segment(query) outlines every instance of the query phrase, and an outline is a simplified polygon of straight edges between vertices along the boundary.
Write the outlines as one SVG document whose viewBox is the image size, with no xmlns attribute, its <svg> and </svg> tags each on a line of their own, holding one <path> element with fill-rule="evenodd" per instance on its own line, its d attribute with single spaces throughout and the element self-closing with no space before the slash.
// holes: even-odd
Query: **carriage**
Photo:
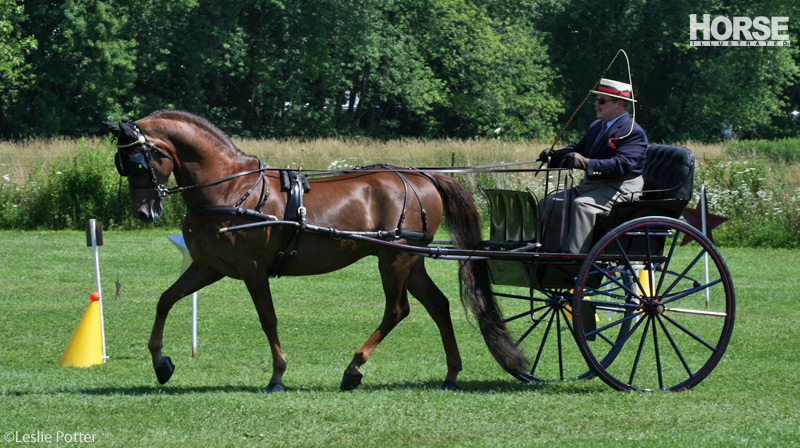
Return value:
<svg viewBox="0 0 800 448">
<path fill-rule="evenodd" d="M 692 195 L 694 160 L 691 150 L 679 146 L 652 145 L 648 147 L 644 174 L 644 189 L 638 200 L 615 203 L 610 212 L 600 215 L 595 227 L 593 248 L 585 255 L 535 252 L 538 245 L 536 199 L 531 191 L 482 190 L 489 204 L 490 240 L 485 242 L 494 292 L 503 311 L 506 326 L 518 345 L 533 361 L 523 380 L 565 380 L 598 376 L 609 385 L 620 390 L 686 389 L 698 384 L 718 363 L 730 338 L 734 320 L 734 293 L 729 272 L 714 244 L 698 230 L 678 220 Z M 573 338 L 579 350 L 574 349 Z"/>
<path fill-rule="evenodd" d="M 440 329 L 447 358 L 448 372 L 442 387 L 453 389 L 461 364 L 445 297 L 424 271 L 423 258 L 459 260 L 464 301 L 475 314 L 488 347 L 503 368 L 522 381 L 559 381 L 597 377 L 618 390 L 680 390 L 695 386 L 709 374 L 721 359 L 732 333 L 735 312 L 733 287 L 728 269 L 714 244 L 702 232 L 678 220 L 692 195 L 695 155 L 685 147 L 658 145 L 648 146 L 644 174 L 644 189 L 635 200 L 616 203 L 595 225 L 593 248 L 586 255 L 543 251 L 535 192 L 480 188 L 488 206 L 489 238 L 485 241 L 478 226 L 476 207 L 464 188 L 449 177 L 433 174 L 447 168 L 406 168 L 383 165 L 322 175 L 311 187 L 299 173 L 273 169 L 237 151 L 220 130 L 188 114 L 169 111 L 154 114 L 134 124 L 107 125 L 118 138 L 117 166 L 121 175 L 129 177 L 134 214 L 145 220 L 156 218 L 162 196 L 181 192 L 189 210 L 183 231 L 195 262 L 161 297 L 149 346 L 159 382 L 167 382 L 176 367 L 161 353 L 164 322 L 171 306 L 182 297 L 227 275 L 246 281 L 272 350 L 273 372 L 267 391 L 286 391 L 281 381 L 287 366 L 278 338 L 267 276 L 314 274 L 338 269 L 366 255 L 378 256 L 387 303 L 383 321 L 346 368 L 341 389 L 357 388 L 363 375 L 360 368 L 381 340 L 408 312 L 407 291 L 421 301 Z M 206 157 L 215 162 L 209 166 L 258 166 L 229 174 L 213 171 L 204 176 L 183 160 L 201 160 Z M 450 217 L 454 242 L 432 240 L 444 210 Z M 208 145 L 191 139 L 194 126 L 201 128 L 205 139 L 217 133 L 217 140 Z M 169 190 L 163 185 L 173 171 L 180 186 Z M 565 170 L 543 169 L 546 174 L 569 180 Z M 226 160 L 219 161 L 220 148 L 227 147 Z M 344 202 L 353 213 L 343 217 Z M 382 230 L 391 222 L 398 223 L 394 229 Z M 281 184 L 283 193 L 270 195 Z"/>
</svg>

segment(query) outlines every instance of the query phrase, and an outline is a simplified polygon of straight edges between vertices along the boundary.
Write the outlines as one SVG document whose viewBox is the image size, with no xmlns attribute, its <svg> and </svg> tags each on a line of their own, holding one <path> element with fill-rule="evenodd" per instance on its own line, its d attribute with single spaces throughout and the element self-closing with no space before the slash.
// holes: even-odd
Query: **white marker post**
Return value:
<svg viewBox="0 0 800 448">
<path fill-rule="evenodd" d="M 192 259 L 182 234 L 168 236 L 168 239 L 176 246 L 183 256 L 181 268 L 181 274 L 192 264 Z M 192 357 L 197 357 L 197 292 L 192 293 Z"/>
<path fill-rule="evenodd" d="M 93 253 L 96 286 L 94 287 L 99 296 L 99 301 L 101 328 L 102 350 L 102 356 L 104 364 L 108 357 L 106 351 L 106 342 L 104 324 L 104 319 L 102 293 L 99 264 L 99 252 L 98 247 L 103 244 L 102 237 L 102 222 L 98 222 L 94 219 L 90 219 L 87 225 L 86 231 L 87 237 L 87 246 L 92 247 Z"/>
</svg>

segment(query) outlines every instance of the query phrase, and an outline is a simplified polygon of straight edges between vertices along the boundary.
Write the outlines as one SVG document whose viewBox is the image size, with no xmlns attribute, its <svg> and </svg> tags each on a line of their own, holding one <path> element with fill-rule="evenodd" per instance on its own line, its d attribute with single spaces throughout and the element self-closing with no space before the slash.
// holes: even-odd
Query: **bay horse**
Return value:
<svg viewBox="0 0 800 448">
<path fill-rule="evenodd" d="M 273 372 L 266 391 L 277 392 L 288 390 L 282 380 L 288 365 L 278 337 L 277 319 L 270 290 L 270 277 L 279 268 L 280 275 L 293 276 L 320 274 L 338 270 L 370 255 L 377 257 L 385 299 L 384 314 L 376 330 L 357 351 L 345 371 L 339 388 L 350 391 L 362 384 L 362 368 L 379 343 L 409 312 L 408 291 L 421 302 L 438 327 L 446 355 L 447 372 L 441 388 L 458 389 L 457 378 L 462 364 L 451 321 L 448 300 L 427 274 L 422 256 L 363 241 L 276 226 L 260 226 L 224 233 L 219 230 L 253 222 L 268 215 L 286 220 L 297 211 L 303 216 L 291 216 L 319 226 L 346 231 L 375 232 L 391 229 L 381 234 L 383 239 L 412 246 L 426 246 L 446 216 L 455 244 L 460 248 L 478 249 L 481 241 L 479 215 L 467 189 L 448 176 L 405 171 L 401 174 L 383 166 L 310 180 L 297 210 L 286 207 L 293 199 L 281 187 L 281 171 L 270 168 L 257 157 L 243 154 L 223 132 L 204 119 L 184 111 L 160 110 L 132 123 L 103 123 L 117 139 L 116 165 L 121 175 L 128 177 L 133 217 L 150 223 L 163 213 L 162 197 L 179 191 L 188 209 L 181 228 L 193 263 L 160 297 L 148 346 L 159 383 L 165 384 L 176 369 L 170 358 L 163 355 L 163 331 L 169 311 L 178 300 L 226 276 L 244 281 L 252 299 L 271 350 Z M 527 361 L 509 338 L 490 289 L 486 261 L 475 260 L 461 261 L 462 301 L 475 315 L 486 344 L 501 366 L 515 376 L 524 373 Z M 164 186 L 173 174 L 178 187 L 169 190 Z M 430 238 L 413 238 L 423 234 Z"/>
</svg>

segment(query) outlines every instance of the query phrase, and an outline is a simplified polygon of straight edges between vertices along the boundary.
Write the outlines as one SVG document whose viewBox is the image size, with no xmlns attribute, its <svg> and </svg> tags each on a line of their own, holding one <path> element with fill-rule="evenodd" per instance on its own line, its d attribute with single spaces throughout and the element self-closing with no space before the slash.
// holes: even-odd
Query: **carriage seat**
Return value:
<svg viewBox="0 0 800 448">
<path fill-rule="evenodd" d="M 695 159 L 693 152 L 686 147 L 666 145 L 650 145 L 647 149 L 645 165 L 643 173 L 644 187 L 636 199 L 629 202 L 618 202 L 612 205 L 611 210 L 598 216 L 596 223 L 595 235 L 597 240 L 609 230 L 623 223 L 640 217 L 651 216 L 664 216 L 674 218 L 679 218 L 692 196 L 694 175 Z"/>
<path fill-rule="evenodd" d="M 490 223 L 490 244 L 494 246 L 519 246 L 538 241 L 537 234 L 537 199 L 531 190 L 522 191 L 499 189 L 487 189 L 479 185 L 478 188 L 487 200 Z"/>
</svg>

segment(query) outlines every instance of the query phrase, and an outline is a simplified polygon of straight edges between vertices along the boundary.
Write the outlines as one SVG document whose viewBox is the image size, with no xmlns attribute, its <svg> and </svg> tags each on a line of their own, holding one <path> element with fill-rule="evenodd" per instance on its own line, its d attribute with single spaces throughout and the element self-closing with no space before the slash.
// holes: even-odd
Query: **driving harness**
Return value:
<svg viewBox="0 0 800 448">
<path fill-rule="evenodd" d="M 361 236 L 399 239 L 403 238 L 428 244 L 434 240 L 428 228 L 427 212 L 417 190 L 404 174 L 409 168 L 386 164 L 380 164 L 358 167 L 347 172 L 361 172 L 378 168 L 395 173 L 402 180 L 405 190 L 403 207 L 396 229 L 370 232 L 349 231 L 311 225 L 306 220 L 307 213 L 304 204 L 304 194 L 310 191 L 310 185 L 307 176 L 293 170 L 279 169 L 281 184 L 281 192 L 287 194 L 286 205 L 282 219 L 266 214 L 262 211 L 269 193 L 266 180 L 264 163 L 260 161 L 261 166 L 259 178 L 234 206 L 221 206 L 187 207 L 188 212 L 197 215 L 228 215 L 243 216 L 259 222 L 222 230 L 239 230 L 266 225 L 281 225 L 281 247 L 273 259 L 269 277 L 280 277 L 290 262 L 295 258 L 302 234 L 306 231 L 327 234 L 335 239 L 354 235 Z M 409 188 L 413 193 L 420 207 L 422 220 L 422 231 L 403 229 L 406 216 L 409 199 Z M 260 184 L 264 185 L 256 209 L 244 208 L 240 206 Z M 438 181 L 426 172 L 418 171 L 438 188 Z"/>
<path fill-rule="evenodd" d="M 258 173 L 258 178 L 233 206 L 220 205 L 197 207 L 187 206 L 187 212 L 196 215 L 230 215 L 246 217 L 257 222 L 220 229 L 220 233 L 250 228 L 277 225 L 281 226 L 281 247 L 273 260 L 270 276 L 279 277 L 287 265 L 296 255 L 301 235 L 306 231 L 324 234 L 334 238 L 367 239 L 371 238 L 392 239 L 405 239 L 430 244 L 434 236 L 429 232 L 427 214 L 419 192 L 404 174 L 410 173 L 422 175 L 439 188 L 439 182 L 428 173 L 419 169 L 387 164 L 375 164 L 347 170 L 340 170 L 340 174 L 361 173 L 372 170 L 376 172 L 394 172 L 402 182 L 405 191 L 402 211 L 395 230 L 363 231 L 351 231 L 309 224 L 306 220 L 306 211 L 303 200 L 304 194 L 311 190 L 306 176 L 294 170 L 269 168 L 259 159 L 259 169 L 239 172 L 219 179 L 190 186 L 169 188 L 159 183 L 152 165 L 153 152 L 175 163 L 168 153 L 147 141 L 141 128 L 135 122 L 121 123 L 122 132 L 131 140 L 123 145 L 118 138 L 115 166 L 122 177 L 127 177 L 132 168 L 137 171 L 149 173 L 150 185 L 129 185 L 130 189 L 152 188 L 161 197 L 219 184 L 235 178 Z M 264 213 L 263 209 L 270 193 L 266 174 L 267 170 L 279 171 L 281 181 L 281 192 L 286 192 L 287 198 L 283 219 Z M 409 200 L 409 188 L 415 196 L 420 208 L 422 231 L 403 229 Z M 254 209 L 245 208 L 241 205 L 249 198 L 261 184 L 258 201 Z"/>
</svg>

